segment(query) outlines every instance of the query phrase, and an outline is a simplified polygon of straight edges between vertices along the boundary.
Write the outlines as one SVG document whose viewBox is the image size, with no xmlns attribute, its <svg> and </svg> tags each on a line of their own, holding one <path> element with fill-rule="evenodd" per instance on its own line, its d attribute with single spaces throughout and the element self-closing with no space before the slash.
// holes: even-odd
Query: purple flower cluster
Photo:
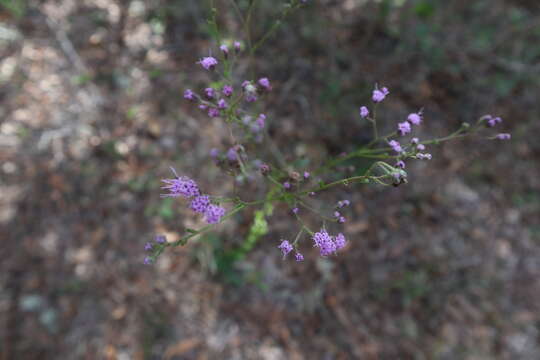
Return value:
<svg viewBox="0 0 540 360">
<path fill-rule="evenodd" d="M 325 257 L 332 254 L 336 252 L 345 246 L 346 242 L 345 236 L 341 233 L 334 237 L 328 234 L 328 233 L 325 229 L 321 229 L 320 231 L 314 234 L 312 238 L 314 242 L 314 246 L 319 248 L 320 254 L 321 256 Z"/>
<path fill-rule="evenodd" d="M 416 113 L 412 113 L 408 115 L 407 120 L 398 124 L 398 131 L 399 135 L 404 136 L 408 134 L 412 131 L 412 126 L 415 125 L 419 125 L 422 121 L 422 110 L 421 110 Z"/>
<path fill-rule="evenodd" d="M 162 180 L 166 185 L 161 188 L 169 191 L 169 193 L 160 195 L 163 197 L 182 197 L 192 199 L 190 205 L 190 209 L 197 213 L 204 214 L 206 221 L 210 224 L 214 224 L 219 223 L 221 219 L 225 214 L 225 209 L 217 205 L 211 203 L 209 195 L 201 195 L 198 186 L 195 181 L 187 177 L 179 177 L 174 169 L 171 169 L 176 177 L 173 179 L 166 179 Z"/>
<path fill-rule="evenodd" d="M 154 240 L 155 244 L 148 242 L 145 244 L 144 249 L 146 252 L 150 252 L 154 250 L 156 244 L 161 245 L 165 244 L 167 241 L 165 236 L 163 235 L 157 235 Z M 143 261 L 144 265 L 149 265 L 153 263 L 154 259 L 150 256 L 146 256 Z"/>
<path fill-rule="evenodd" d="M 278 248 L 282 251 L 283 257 L 284 258 L 294 249 L 292 244 L 290 244 L 288 240 L 282 240 Z M 299 262 L 304 260 L 304 258 L 302 254 L 296 251 L 295 256 L 295 260 Z"/>
<path fill-rule="evenodd" d="M 374 90 L 373 89 L 372 100 L 376 103 L 382 102 L 389 93 L 389 90 L 385 87 L 384 87 L 380 89 L 376 86 Z"/>
<path fill-rule="evenodd" d="M 197 63 L 201 65 L 204 69 L 209 70 L 214 70 L 214 68 L 218 65 L 218 61 L 213 57 L 209 56 L 208 57 L 204 57 L 198 62 Z"/>
</svg>

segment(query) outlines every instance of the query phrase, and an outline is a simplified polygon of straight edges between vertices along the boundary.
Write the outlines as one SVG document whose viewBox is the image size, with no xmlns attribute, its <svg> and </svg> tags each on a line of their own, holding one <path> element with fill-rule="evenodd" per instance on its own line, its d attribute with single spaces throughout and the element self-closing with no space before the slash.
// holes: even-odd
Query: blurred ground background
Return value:
<svg viewBox="0 0 540 360">
<path fill-rule="evenodd" d="M 346 251 L 330 259 L 322 259 L 305 244 L 305 263 L 283 262 L 276 248 L 279 237 L 292 237 L 297 228 L 284 208 L 277 208 L 269 220 L 270 232 L 261 238 L 254 250 L 235 264 L 223 265 L 223 252 L 241 244 L 253 220 L 249 212 L 219 227 L 218 231 L 162 256 L 155 266 L 142 266 L 143 244 L 159 232 L 177 240 L 186 227 L 198 227 L 201 220 L 185 211 L 182 204 L 159 199 L 159 178 L 168 177 L 170 164 L 197 180 L 209 192 L 218 196 L 231 189 L 231 179 L 221 174 L 207 157 L 210 147 L 225 148 L 225 128 L 186 104 L 181 97 L 185 88 L 201 89 L 208 78 L 194 63 L 212 47 L 204 19 L 209 15 L 207 2 L 184 0 L 1 0 L 0 25 L 0 359 L 540 359 L 540 104 L 540 3 L 535 0 L 381 0 L 317 0 L 291 17 L 257 55 L 256 72 L 271 78 L 275 89 L 264 106 L 275 143 L 290 153 L 315 158 L 352 150 L 371 130 L 358 119 L 357 108 L 367 101 L 375 81 L 392 90 L 382 113 L 388 130 L 410 112 L 425 106 L 425 122 L 418 132 L 422 138 L 444 135 L 488 112 L 505 118 L 502 130 L 513 133 L 511 143 L 468 138 L 431 149 L 434 161 L 409 165 L 409 185 L 393 189 L 361 186 L 336 190 L 318 198 L 321 204 L 348 197 L 353 203 L 345 231 L 351 241 Z M 226 35 L 241 39 L 241 29 L 228 1 L 218 1 L 218 20 Z M 254 36 L 260 36 L 283 1 L 264 1 L 254 16 Z"/>
</svg>

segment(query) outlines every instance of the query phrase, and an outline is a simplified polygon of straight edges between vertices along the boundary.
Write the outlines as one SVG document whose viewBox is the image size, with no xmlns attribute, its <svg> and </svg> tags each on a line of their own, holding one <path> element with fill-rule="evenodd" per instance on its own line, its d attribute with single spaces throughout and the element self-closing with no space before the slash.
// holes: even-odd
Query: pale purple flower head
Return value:
<svg viewBox="0 0 540 360">
<path fill-rule="evenodd" d="M 328 256 L 336 251 L 336 245 L 332 238 L 325 229 L 321 229 L 320 231 L 314 234 L 312 238 L 314 242 L 314 246 L 319 248 L 320 254 L 322 256 Z"/>
<path fill-rule="evenodd" d="M 418 144 L 416 147 L 416 149 L 420 151 L 424 151 L 426 148 L 424 144 Z"/>
<path fill-rule="evenodd" d="M 151 251 L 153 249 L 153 245 L 151 243 L 147 242 L 144 247 L 144 250 L 147 251 Z"/>
<path fill-rule="evenodd" d="M 190 207 L 194 212 L 201 213 L 205 213 L 206 210 L 210 204 L 210 200 L 208 195 L 202 195 L 195 197 L 191 202 Z"/>
<path fill-rule="evenodd" d="M 218 102 L 218 108 L 221 109 L 226 109 L 228 106 L 227 102 L 225 101 L 227 100 L 221 99 Z"/>
<path fill-rule="evenodd" d="M 272 89 L 270 82 L 268 78 L 265 77 L 258 80 L 258 83 L 264 90 L 269 91 Z"/>
<path fill-rule="evenodd" d="M 244 90 L 245 96 L 245 100 L 248 102 L 253 102 L 257 100 L 257 89 L 251 82 L 246 80 L 242 83 L 242 87 Z"/>
<path fill-rule="evenodd" d="M 403 136 L 411 132 L 411 126 L 409 122 L 405 121 L 404 122 L 398 123 L 398 133 L 402 136 Z"/>
<path fill-rule="evenodd" d="M 204 89 L 206 97 L 210 99 L 214 98 L 214 97 L 216 93 L 214 89 L 210 87 Z"/>
<path fill-rule="evenodd" d="M 194 180 L 184 176 L 179 178 L 178 176 L 174 179 L 165 179 L 161 180 L 166 184 L 161 188 L 170 192 L 167 194 L 162 194 L 161 197 L 183 197 L 190 198 L 194 196 L 198 196 L 200 192 L 198 187 Z"/>
<path fill-rule="evenodd" d="M 291 184 L 289 182 L 285 182 L 284 181 L 283 186 L 286 190 L 289 190 L 291 188 Z"/>
<path fill-rule="evenodd" d="M 265 125 L 266 116 L 265 114 L 261 114 L 257 117 L 256 122 L 257 126 L 261 129 L 264 129 Z"/>
<path fill-rule="evenodd" d="M 219 155 L 219 150 L 216 148 L 212 148 L 210 151 L 210 156 L 212 159 L 216 159 Z"/>
<path fill-rule="evenodd" d="M 338 223 L 342 224 L 346 222 L 346 218 L 342 216 L 341 215 L 338 219 Z"/>
<path fill-rule="evenodd" d="M 345 236 L 341 233 L 339 233 L 335 238 L 336 249 L 339 250 L 345 246 L 346 244 L 346 240 Z"/>
<path fill-rule="evenodd" d="M 195 100 L 195 95 L 193 91 L 189 89 L 186 89 L 184 93 L 184 98 L 191 101 Z"/>
<path fill-rule="evenodd" d="M 379 90 L 380 89 L 376 88 L 375 89 L 374 91 L 373 89 L 372 100 L 377 103 L 379 102 L 382 102 L 389 93 L 389 90 L 385 87 L 384 87 Z"/>
<path fill-rule="evenodd" d="M 411 113 L 410 115 L 409 113 L 407 120 L 410 124 L 415 125 L 420 125 L 420 124 L 422 121 L 422 117 L 421 113 Z"/>
<path fill-rule="evenodd" d="M 363 118 L 367 118 L 365 117 L 369 116 L 369 111 L 367 107 L 366 106 L 362 106 L 361 108 L 360 106 L 360 116 Z"/>
<path fill-rule="evenodd" d="M 240 52 L 241 50 L 241 43 L 238 41 L 234 41 L 233 46 L 236 52 Z"/>
<path fill-rule="evenodd" d="M 165 235 L 157 235 L 155 238 L 155 242 L 159 244 L 163 244 L 167 242 L 166 237 Z"/>
<path fill-rule="evenodd" d="M 415 145 L 419 144 L 419 139 L 415 137 L 413 138 L 412 138 L 410 142 L 411 142 L 411 144 Z"/>
<path fill-rule="evenodd" d="M 146 265 L 151 265 L 152 263 L 152 258 L 148 256 L 144 258 L 143 263 Z"/>
<path fill-rule="evenodd" d="M 229 149 L 228 149 L 226 157 L 227 156 L 228 161 L 237 161 L 238 159 L 238 154 L 235 148 L 234 147 Z"/>
<path fill-rule="evenodd" d="M 337 206 L 338 208 L 342 208 L 346 206 L 349 206 L 350 205 L 350 201 L 348 200 L 341 200 L 337 202 Z"/>
<path fill-rule="evenodd" d="M 487 121 L 487 123 L 489 127 L 493 127 L 497 125 L 497 124 L 502 122 L 502 119 L 499 117 L 494 117 L 496 118 L 490 117 Z"/>
<path fill-rule="evenodd" d="M 298 262 L 300 262 L 304 260 L 304 256 L 301 253 L 297 252 L 295 254 L 295 260 Z"/>
<path fill-rule="evenodd" d="M 292 211 L 295 215 L 296 214 L 299 212 L 299 208 L 297 207 L 296 207 L 292 209 Z"/>
<path fill-rule="evenodd" d="M 397 160 L 395 167 L 397 167 L 403 169 L 407 166 L 406 165 L 404 161 L 400 160 L 398 162 Z"/>
<path fill-rule="evenodd" d="M 223 95 L 227 97 L 230 97 L 233 93 L 233 87 L 229 85 L 225 85 L 222 90 Z"/>
<path fill-rule="evenodd" d="M 395 140 L 392 140 L 388 142 L 389 146 L 396 152 L 399 153 L 403 152 L 403 150 L 399 142 Z"/>
<path fill-rule="evenodd" d="M 220 47 L 220 49 L 223 53 L 225 57 L 227 57 L 229 53 L 229 49 L 227 45 L 223 44 Z"/>
<path fill-rule="evenodd" d="M 207 105 L 203 104 L 199 104 L 199 106 L 198 106 L 200 110 L 205 110 L 209 107 Z"/>
<path fill-rule="evenodd" d="M 497 134 L 495 138 L 499 140 L 510 140 L 511 138 L 511 134 L 507 133 L 499 133 L 501 134 Z"/>
<path fill-rule="evenodd" d="M 208 70 L 213 70 L 216 66 L 218 63 L 218 62 L 214 57 L 208 56 L 210 57 L 205 57 L 201 59 L 198 63 L 199 64 L 205 69 Z"/>
<path fill-rule="evenodd" d="M 206 209 L 204 214 L 207 222 L 210 224 L 215 224 L 219 223 L 221 219 L 225 214 L 225 209 L 222 207 L 214 204 L 210 204 Z"/>
<path fill-rule="evenodd" d="M 213 118 L 219 117 L 219 110 L 216 108 L 212 107 L 208 109 L 208 117 L 209 115 L 212 119 Z"/>
<path fill-rule="evenodd" d="M 277 247 L 281 250 L 284 257 L 293 250 L 293 246 L 286 240 L 282 240 L 281 244 Z"/>
<path fill-rule="evenodd" d="M 303 175 L 304 179 L 308 179 L 310 177 L 310 173 L 306 171 L 305 171 Z"/>
</svg>

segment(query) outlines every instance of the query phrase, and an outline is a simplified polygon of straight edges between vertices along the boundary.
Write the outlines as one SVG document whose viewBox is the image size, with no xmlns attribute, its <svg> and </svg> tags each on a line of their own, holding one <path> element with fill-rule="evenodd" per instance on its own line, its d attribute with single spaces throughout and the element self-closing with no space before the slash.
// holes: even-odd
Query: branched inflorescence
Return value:
<svg viewBox="0 0 540 360">
<path fill-rule="evenodd" d="M 238 41 L 219 44 L 220 59 L 210 56 L 203 57 L 196 63 L 211 74 L 219 74 L 219 80 L 197 92 L 190 89 L 185 89 L 183 97 L 203 111 L 211 118 L 223 120 L 229 129 L 231 143 L 223 151 L 216 148 L 210 150 L 210 156 L 214 163 L 233 177 L 235 182 L 242 183 L 261 179 L 266 192 L 260 200 L 246 201 L 235 191 L 234 198 L 218 198 L 202 194 L 196 182 L 186 176 L 178 176 L 173 168 L 174 178 L 163 180 L 165 193 L 161 197 L 186 199 L 189 209 L 203 217 L 208 224 L 198 230 L 187 229 L 188 234 L 176 242 L 168 242 L 164 236 L 158 235 L 153 243 L 146 243 L 143 249 L 150 254 L 143 262 L 150 265 L 169 246 L 184 245 L 188 240 L 209 230 L 215 225 L 248 207 L 262 207 L 268 204 L 287 204 L 289 213 L 299 223 L 299 230 L 294 241 L 282 240 L 277 246 L 285 260 L 294 250 L 294 259 L 299 262 L 305 259 L 299 247 L 305 233 L 310 234 L 313 246 L 318 249 L 320 255 L 325 258 L 336 254 L 348 244 L 342 231 L 330 236 L 326 225 L 339 226 L 347 222 L 344 212 L 351 203 L 348 199 L 338 201 L 332 208 L 322 211 L 310 203 L 315 195 L 330 188 L 358 183 L 363 184 L 371 183 L 383 186 L 399 186 L 408 182 L 407 162 L 411 160 L 432 160 L 432 155 L 426 151 L 426 145 L 437 145 L 443 142 L 479 133 L 485 128 L 494 128 L 502 123 L 502 118 L 489 115 L 481 116 L 475 124 L 463 123 L 459 129 L 447 136 L 423 141 L 413 135 L 415 128 L 423 124 L 425 115 L 423 108 L 411 113 L 395 124 L 395 131 L 383 136 L 379 135 L 378 127 L 377 110 L 390 95 L 390 90 L 386 87 L 375 86 L 371 94 L 372 105 L 362 105 L 359 109 L 360 121 L 372 123 L 373 135 L 371 142 L 358 146 L 356 150 L 326 161 L 314 169 L 295 169 L 285 161 L 278 148 L 267 135 L 268 116 L 254 108 L 274 87 L 269 78 L 264 76 L 254 79 L 239 79 L 233 75 L 233 67 L 244 48 L 250 57 L 276 28 L 272 27 L 258 42 L 254 43 L 250 40 L 245 45 Z M 334 168 L 353 158 L 372 159 L 371 165 L 363 175 L 336 179 Z M 324 224 L 318 232 L 311 231 L 303 218 L 309 212 L 319 217 Z M 291 11 L 300 7 L 308 1 L 292 0 L 283 12 L 283 18 Z M 497 140 L 509 140 L 511 136 L 507 133 L 495 133 L 485 138 Z M 232 203 L 236 206 L 226 214 L 226 210 L 220 205 L 223 201 Z M 272 151 L 263 151 L 269 147 Z M 260 160 L 270 156 L 269 160 Z"/>
</svg>

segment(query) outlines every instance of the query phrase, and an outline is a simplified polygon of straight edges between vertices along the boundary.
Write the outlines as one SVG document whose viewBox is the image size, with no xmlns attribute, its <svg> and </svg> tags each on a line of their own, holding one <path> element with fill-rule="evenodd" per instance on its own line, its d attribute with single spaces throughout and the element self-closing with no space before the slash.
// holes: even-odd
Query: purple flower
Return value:
<svg viewBox="0 0 540 360">
<path fill-rule="evenodd" d="M 242 88 L 244 89 L 245 95 L 245 100 L 248 102 L 253 102 L 257 100 L 257 88 L 249 81 L 244 81 L 242 84 Z"/>
<path fill-rule="evenodd" d="M 193 91 L 189 89 L 186 89 L 184 93 L 184 97 L 185 99 L 193 101 L 195 99 L 195 95 Z"/>
<path fill-rule="evenodd" d="M 161 180 L 166 184 L 161 188 L 170 192 L 167 194 L 162 194 L 161 197 L 178 197 L 180 196 L 188 198 L 199 195 L 199 189 L 197 185 L 191 178 L 185 177 L 178 177 L 174 179 L 165 179 Z"/>
<path fill-rule="evenodd" d="M 403 169 L 405 169 L 406 165 L 404 161 L 401 160 L 397 161 L 397 162 L 395 166 L 396 167 Z"/>
<path fill-rule="evenodd" d="M 151 265 L 152 263 L 152 258 L 147 256 L 147 257 L 144 258 L 143 263 L 146 265 Z"/>
<path fill-rule="evenodd" d="M 206 221 L 210 224 L 215 224 L 219 223 L 221 219 L 225 214 L 225 210 L 224 208 L 214 204 L 210 204 L 206 209 L 204 214 L 205 214 Z"/>
<path fill-rule="evenodd" d="M 235 41 L 233 44 L 233 46 L 236 52 L 240 52 L 241 50 L 241 43 L 239 41 Z"/>
<path fill-rule="evenodd" d="M 319 248 L 320 254 L 322 256 L 328 256 L 336 251 L 336 245 L 330 236 L 325 229 L 321 229 L 320 231 L 314 234 L 312 238 L 314 242 L 314 246 Z"/>
<path fill-rule="evenodd" d="M 366 118 L 369 114 L 369 111 L 367 107 L 366 106 L 362 106 L 361 108 L 360 106 L 360 115 L 362 118 Z"/>
<path fill-rule="evenodd" d="M 304 256 L 301 253 L 297 252 L 295 254 L 295 260 L 298 262 L 300 262 L 304 260 Z"/>
<path fill-rule="evenodd" d="M 342 224 L 346 222 L 346 218 L 342 216 L 338 218 L 338 223 Z"/>
<path fill-rule="evenodd" d="M 507 133 L 499 133 L 501 134 L 497 134 L 495 138 L 499 140 L 510 140 L 511 138 L 511 134 Z"/>
<path fill-rule="evenodd" d="M 224 99 L 220 99 L 218 102 L 218 108 L 221 109 L 226 109 L 228 106 L 227 102 Z"/>
<path fill-rule="evenodd" d="M 293 248 L 291 244 L 286 240 L 282 240 L 281 244 L 277 247 L 282 251 L 284 257 L 293 250 Z"/>
<path fill-rule="evenodd" d="M 345 236 L 341 233 L 339 233 L 335 238 L 336 250 L 338 250 L 342 248 L 346 245 L 346 240 Z"/>
<path fill-rule="evenodd" d="M 209 196 L 207 195 L 202 195 L 195 197 L 191 202 L 190 207 L 194 212 L 201 213 L 205 213 L 206 210 L 210 204 Z"/>
<path fill-rule="evenodd" d="M 209 70 L 213 70 L 218 63 L 218 62 L 214 57 L 208 56 L 210 57 L 206 57 L 202 58 L 199 62 L 196 62 L 201 65 L 204 69 Z"/>
<path fill-rule="evenodd" d="M 422 123 L 422 118 L 421 113 L 411 113 L 410 115 L 409 113 L 407 120 L 410 124 L 415 125 L 420 125 L 421 121 Z"/>
<path fill-rule="evenodd" d="M 219 116 L 219 110 L 216 108 L 212 107 L 208 109 L 208 116 L 212 117 L 210 118 L 215 118 Z"/>
<path fill-rule="evenodd" d="M 205 93 L 207 97 L 207 98 L 211 99 L 214 98 L 215 94 L 215 90 L 214 89 L 209 87 L 210 88 L 205 88 Z"/>
<path fill-rule="evenodd" d="M 419 139 L 415 137 L 413 138 L 412 138 L 410 142 L 415 145 L 419 144 Z"/>
<path fill-rule="evenodd" d="M 227 159 L 230 161 L 237 161 L 238 159 L 238 154 L 235 148 L 229 148 L 227 152 Z"/>
<path fill-rule="evenodd" d="M 334 213 L 334 217 L 339 218 L 341 216 L 340 212 L 336 211 Z"/>
<path fill-rule="evenodd" d="M 310 196 L 314 196 L 317 194 L 314 192 L 309 192 L 308 196 L 309 195 Z"/>
<path fill-rule="evenodd" d="M 424 144 L 418 144 L 416 147 L 416 149 L 420 151 L 424 151 L 426 147 L 425 146 Z"/>
<path fill-rule="evenodd" d="M 299 208 L 297 207 L 296 207 L 292 209 L 292 211 L 295 215 L 296 214 L 299 212 Z"/>
<path fill-rule="evenodd" d="M 398 124 L 398 133 L 402 136 L 403 136 L 411 132 L 411 126 L 409 122 L 405 121 Z"/>
<path fill-rule="evenodd" d="M 494 117 L 496 118 L 490 117 L 487 121 L 487 123 L 489 127 L 493 127 L 497 124 L 502 122 L 502 119 L 499 117 Z"/>
<path fill-rule="evenodd" d="M 381 89 L 375 88 L 375 90 L 373 90 L 372 99 L 374 102 L 379 103 L 377 102 L 382 102 L 389 93 L 388 89 L 385 87 L 384 87 Z"/>
<path fill-rule="evenodd" d="M 223 95 L 227 96 L 225 97 L 230 97 L 232 95 L 233 91 L 233 87 L 229 85 L 225 85 L 222 90 Z"/>
<path fill-rule="evenodd" d="M 227 45 L 223 44 L 220 47 L 220 49 L 223 53 L 225 57 L 226 59 L 229 53 L 229 50 Z"/>
<path fill-rule="evenodd" d="M 200 108 L 198 109 L 205 110 L 206 110 L 208 106 L 204 104 L 200 104 L 198 107 Z"/>
<path fill-rule="evenodd" d="M 265 77 L 258 80 L 258 83 L 264 90 L 269 91 L 272 89 L 270 82 L 268 78 Z"/>
<path fill-rule="evenodd" d="M 388 144 L 395 152 L 399 153 L 403 152 L 403 150 L 399 142 L 395 140 L 390 140 Z"/>
<path fill-rule="evenodd" d="M 159 244 L 163 244 L 167 242 L 166 237 L 163 235 L 157 235 L 155 238 L 155 242 Z"/>
<path fill-rule="evenodd" d="M 210 151 L 210 156 L 212 159 L 216 159 L 219 155 L 219 150 L 216 148 L 212 148 Z"/>
<path fill-rule="evenodd" d="M 260 129 L 263 129 L 265 126 L 266 115 L 262 114 L 261 114 L 257 117 L 256 122 L 256 123 Z"/>
<path fill-rule="evenodd" d="M 144 247 L 144 250 L 147 251 L 151 251 L 153 247 L 153 245 L 151 243 L 147 242 Z"/>
<path fill-rule="evenodd" d="M 305 171 L 303 175 L 304 179 L 308 179 L 310 177 L 310 173 L 306 171 Z"/>
<path fill-rule="evenodd" d="M 346 206 L 349 206 L 350 205 L 350 201 L 348 200 L 340 200 L 339 202 L 338 200 L 337 206 L 338 208 L 342 208 Z"/>
<path fill-rule="evenodd" d="M 283 186 L 286 190 L 289 190 L 291 188 L 291 184 L 289 182 L 285 182 L 284 181 Z"/>
</svg>

